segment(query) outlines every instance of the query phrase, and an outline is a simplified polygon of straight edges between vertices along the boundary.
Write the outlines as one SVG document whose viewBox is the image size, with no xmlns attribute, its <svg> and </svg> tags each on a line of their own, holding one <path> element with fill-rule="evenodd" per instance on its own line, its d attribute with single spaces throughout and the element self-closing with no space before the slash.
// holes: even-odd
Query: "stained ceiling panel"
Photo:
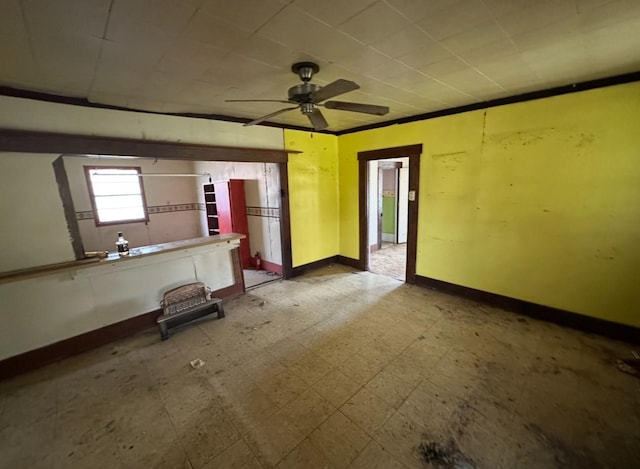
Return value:
<svg viewBox="0 0 640 469">
<path fill-rule="evenodd" d="M 390 112 L 384 116 L 322 109 L 333 132 L 428 112 L 640 70 L 640 2 L 627 0 L 376 0 L 128 0 L 6 0 L 0 3 L 0 85 L 63 96 L 83 98 L 96 103 L 157 112 L 201 113 L 253 119 L 287 106 L 282 103 L 227 103 L 226 99 L 286 99 L 288 88 L 301 82 L 290 70 L 294 61 L 313 61 L 321 67 L 311 82 L 323 86 L 339 78 L 357 82 L 361 89 L 339 96 L 339 100 L 389 106 Z M 284 125 L 309 127 L 309 120 L 297 110 L 276 116 L 272 121 Z"/>
</svg>

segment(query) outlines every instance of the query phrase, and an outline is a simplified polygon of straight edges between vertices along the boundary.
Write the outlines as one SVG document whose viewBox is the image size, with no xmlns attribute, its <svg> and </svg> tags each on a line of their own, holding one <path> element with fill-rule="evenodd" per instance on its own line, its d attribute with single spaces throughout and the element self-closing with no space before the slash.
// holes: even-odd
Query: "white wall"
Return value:
<svg viewBox="0 0 640 469">
<path fill-rule="evenodd" d="M 280 189 L 278 165 L 274 163 L 240 163 L 218 162 L 197 162 L 195 166 L 195 172 L 209 172 L 214 180 L 241 179 L 245 181 L 246 207 L 271 208 L 277 208 L 279 215 L 280 201 Z M 282 266 L 282 257 L 280 231 L 280 217 L 266 216 L 263 209 L 262 215 L 252 214 L 248 215 L 249 236 L 251 255 L 260 252 L 262 259 Z M 202 184 L 198 184 L 199 196 L 199 201 L 204 203 Z M 201 224 L 206 228 L 206 218 L 203 212 Z"/>
<path fill-rule="evenodd" d="M 377 243 L 378 238 L 377 234 L 378 230 L 378 219 L 379 215 L 378 210 L 378 199 L 379 195 L 378 184 L 378 161 L 368 161 L 368 173 L 369 177 L 368 200 L 368 245 L 369 247 Z"/>
<path fill-rule="evenodd" d="M 12 97 L 0 96 L 0 128 L 148 139 L 167 141 L 278 149 L 284 149 L 282 129 L 258 126 L 245 127 L 241 124 L 209 120 L 74 106 Z M 11 250 L 2 256 L 0 270 L 6 271 L 74 260 L 70 238 L 51 164 L 58 155 L 20 155 L 0 153 L 0 213 L 2 224 L 0 239 L 5 246 L 11 246 Z M 133 234 L 132 243 L 149 244 L 149 233 L 140 236 Z M 87 244 L 87 248 L 97 245 L 111 250 L 111 245 L 107 246 L 111 235 L 107 233 L 104 237 L 106 244 Z M 176 223 L 170 232 L 165 230 L 163 237 L 181 229 L 180 224 Z M 35 215 L 38 209 L 42 215 Z"/>
<path fill-rule="evenodd" d="M 200 224 L 200 211 L 195 207 L 191 210 L 172 211 L 157 213 L 149 213 L 149 221 L 103 226 L 97 227 L 94 219 L 82 219 L 78 221 L 84 249 L 88 251 L 108 250 L 113 252 L 117 233 L 122 230 L 131 247 L 155 244 L 204 236 Z M 88 212 L 93 210 L 83 166 L 137 166 L 141 168 L 142 173 L 194 173 L 194 164 L 190 161 L 135 159 L 100 159 L 84 157 L 73 157 L 65 156 L 64 161 L 74 206 L 76 212 Z M 151 208 L 162 208 L 183 204 L 197 204 L 199 199 L 193 181 L 198 178 L 180 177 L 144 177 L 142 180 L 147 206 Z"/>
<path fill-rule="evenodd" d="M 0 243 L 2 250 L 0 257 L 0 272 L 12 271 L 41 265 L 58 263 L 74 260 L 74 254 L 60 196 L 52 164 L 59 155 L 39 155 L 12 153 L 2 153 L 0 158 Z"/>
<path fill-rule="evenodd" d="M 154 281 L 146 284 L 144 294 L 138 290 L 126 291 L 129 298 L 144 298 L 141 303 L 122 300 L 122 292 L 113 286 L 71 280 L 59 274 L 42 277 L 30 281 L 5 283 L 0 286 L 0 319 L 3 325 L 0 341 L 2 352 L 0 358 L 17 354 L 150 311 L 156 307 L 156 300 L 171 278 L 188 281 L 180 264 L 171 262 L 162 267 L 162 275 L 167 275 L 167 282 Z M 240 124 L 170 116 L 82 107 L 0 96 L 0 128 L 43 131 L 233 146 L 284 149 L 282 129 L 260 126 L 244 127 Z M 14 270 L 75 259 L 51 163 L 57 155 L 17 155 L 0 153 L 0 217 L 2 223 L 0 239 L 3 243 L 2 270 Z M 209 264 L 211 278 L 207 281 L 215 288 L 217 283 L 225 283 L 232 264 L 227 255 L 213 259 Z M 146 280 L 143 274 L 129 281 L 133 285 Z M 35 210 L 43 212 L 41 221 Z"/>
<path fill-rule="evenodd" d="M 145 113 L 83 107 L 10 97 L 0 96 L 0 128 L 42 131 L 131 138 L 165 141 L 276 149 L 284 149 L 282 129 L 262 126 L 245 127 L 241 124 L 228 122 Z"/>
<path fill-rule="evenodd" d="M 185 283 L 201 281 L 215 291 L 235 283 L 229 250 L 239 246 L 239 241 L 197 247 L 139 258 L 103 263 L 76 271 L 69 271 L 0 284 L 0 303 L 2 307 L 2 327 L 0 331 L 0 360 L 67 339 L 116 322 L 159 309 L 163 292 Z"/>
</svg>

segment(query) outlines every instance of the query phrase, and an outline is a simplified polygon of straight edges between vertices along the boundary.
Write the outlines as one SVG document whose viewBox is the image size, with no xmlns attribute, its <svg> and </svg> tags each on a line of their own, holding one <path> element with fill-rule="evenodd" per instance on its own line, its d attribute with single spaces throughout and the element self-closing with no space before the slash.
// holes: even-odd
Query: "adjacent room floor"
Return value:
<svg viewBox="0 0 640 469">
<path fill-rule="evenodd" d="M 225 304 L 226 319 L 205 319 L 175 331 L 169 340 L 161 342 L 155 329 L 0 383 L 0 467 L 5 468 L 302 468 L 549 468 L 640 467 L 640 379 L 617 370 L 616 358 L 629 356 L 632 346 L 505 312 L 501 310 L 402 283 L 385 276 L 333 266 L 293 280 L 270 283 Z"/>
<path fill-rule="evenodd" d="M 382 249 L 377 250 L 370 253 L 369 267 L 371 272 L 385 275 L 404 282 L 406 277 L 406 243 L 399 244 L 383 242 Z"/>
<path fill-rule="evenodd" d="M 248 269 L 244 269 L 243 273 L 245 285 L 245 289 L 249 290 L 264 284 L 281 279 L 282 277 L 274 272 L 270 272 L 263 270 Z"/>
</svg>

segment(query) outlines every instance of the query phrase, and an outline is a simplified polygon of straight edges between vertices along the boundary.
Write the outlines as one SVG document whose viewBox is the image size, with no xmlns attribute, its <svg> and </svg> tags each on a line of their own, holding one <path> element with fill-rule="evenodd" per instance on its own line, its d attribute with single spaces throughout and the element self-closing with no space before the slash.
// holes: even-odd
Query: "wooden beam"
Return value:
<svg viewBox="0 0 640 469">
<path fill-rule="evenodd" d="M 0 129 L 0 152 L 48 153 L 88 155 L 110 155 L 129 156 L 179 160 L 208 161 L 257 162 L 266 163 L 287 163 L 289 153 L 300 153 L 299 151 L 240 147 L 232 147 L 189 143 L 97 136 L 5 129 Z"/>
</svg>

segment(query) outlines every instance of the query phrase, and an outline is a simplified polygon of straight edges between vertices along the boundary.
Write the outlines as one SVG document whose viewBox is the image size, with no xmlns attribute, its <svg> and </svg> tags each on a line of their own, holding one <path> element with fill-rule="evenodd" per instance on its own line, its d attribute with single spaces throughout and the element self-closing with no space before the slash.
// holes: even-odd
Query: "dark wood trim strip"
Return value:
<svg viewBox="0 0 640 469">
<path fill-rule="evenodd" d="M 550 88 L 468 105 L 445 109 L 378 123 L 343 130 L 334 132 L 325 130 L 317 131 L 307 127 L 281 124 L 272 122 L 263 122 L 258 125 L 287 129 L 330 134 L 338 136 L 368 130 L 429 119 L 483 109 L 567 94 L 640 81 L 640 70 L 629 73 Z M 164 113 L 89 102 L 86 98 L 77 98 L 19 89 L 0 85 L 0 96 L 14 97 L 86 107 L 116 110 L 139 113 L 159 115 L 165 115 L 240 123 L 247 123 L 252 119 L 216 114 L 184 113 Z"/>
<path fill-rule="evenodd" d="M 262 259 L 261 262 L 262 265 L 261 270 L 263 270 L 269 272 L 273 272 L 279 275 L 283 275 L 283 269 L 281 265 Z"/>
<path fill-rule="evenodd" d="M 363 159 L 359 159 L 358 174 L 358 192 L 359 206 L 358 210 L 359 224 L 359 261 L 363 266 L 363 270 L 368 270 L 369 266 L 369 252 L 368 247 L 369 243 L 368 234 L 369 229 L 367 223 L 369 214 L 368 199 L 369 188 L 368 167 L 368 160 Z"/>
<path fill-rule="evenodd" d="M 474 301 L 498 307 L 515 313 L 550 322 L 575 329 L 608 337 L 640 345 L 640 328 L 630 326 L 538 304 L 458 285 L 435 279 L 416 275 L 416 285 L 454 295 L 470 299 Z"/>
<path fill-rule="evenodd" d="M 289 153 L 300 153 L 294 150 L 285 150 L 221 146 L 124 138 L 30 131 L 7 129 L 0 129 L 0 151 L 8 152 L 76 154 L 81 155 L 91 154 L 132 156 L 165 159 L 204 161 L 268 162 L 275 163 L 287 162 Z"/>
<path fill-rule="evenodd" d="M 59 156 L 52 164 L 56 181 L 61 199 L 73 250 L 74 254 L 76 260 L 80 260 L 85 258 L 84 249 L 79 228 L 79 224 L 75 214 L 75 210 L 69 184 L 68 176 L 65 169 L 63 157 Z"/>
<path fill-rule="evenodd" d="M 282 266 L 282 275 L 285 280 L 294 276 L 292 261 L 292 250 L 291 231 L 290 216 L 289 195 L 288 166 L 286 162 L 281 162 L 279 166 L 280 194 L 280 220 L 281 242 Z"/>
<path fill-rule="evenodd" d="M 91 102 L 84 98 L 71 97 L 40 92 L 26 90 L 4 86 L 0 86 L 0 96 L 4 96 L 35 100 L 47 102 L 92 108 L 114 110 L 145 114 L 173 116 L 238 123 L 246 124 L 254 119 L 236 117 L 219 114 L 185 113 L 169 113 L 157 112 L 146 110 L 127 108 L 119 106 L 103 104 Z M 265 121 L 257 125 L 286 129 L 317 132 L 319 133 L 334 134 L 330 131 L 316 131 L 308 127 L 293 125 L 288 125 Z"/>
<path fill-rule="evenodd" d="M 336 259 L 338 263 L 354 268 L 360 270 L 366 270 L 363 266 L 360 260 L 338 255 Z"/>
<path fill-rule="evenodd" d="M 231 250 L 230 254 L 232 261 L 232 266 L 234 274 L 234 283 L 230 288 L 241 288 L 241 293 L 245 292 L 245 287 L 243 271 L 240 246 Z M 219 292 L 213 292 L 215 297 L 224 298 L 228 295 L 221 293 L 218 295 Z"/>
<path fill-rule="evenodd" d="M 65 340 L 0 361 L 0 379 L 8 378 L 43 366 L 68 357 L 90 350 L 141 331 L 156 326 L 156 319 L 163 311 L 159 309 L 70 338 Z"/>
<path fill-rule="evenodd" d="M 451 108 L 436 111 L 388 121 L 356 127 L 340 131 L 334 132 L 337 136 L 396 125 L 425 120 L 467 112 L 540 99 L 578 92 L 618 85 L 640 81 L 640 70 L 626 74 L 556 87 L 477 103 Z"/>
<path fill-rule="evenodd" d="M 358 152 L 358 160 L 365 160 L 367 161 L 384 159 L 408 157 L 421 154 L 423 146 L 422 144 L 414 144 L 412 145 L 379 149 Z"/>
<path fill-rule="evenodd" d="M 211 295 L 218 298 L 227 299 L 233 298 L 237 297 L 241 295 L 245 292 L 244 281 L 243 279 L 241 283 L 235 283 L 232 285 L 212 292 Z"/>
<path fill-rule="evenodd" d="M 415 195 L 413 201 L 409 200 L 408 217 L 407 241 L 406 264 L 406 283 L 411 284 L 415 284 L 416 280 L 417 244 L 419 206 L 420 182 L 420 154 L 415 155 L 410 155 L 409 160 L 409 191 L 414 191 Z M 422 150 L 422 144 L 419 149 Z"/>
<path fill-rule="evenodd" d="M 337 256 L 332 256 L 327 258 L 321 259 L 310 263 L 295 267 L 292 270 L 292 277 L 295 277 L 303 275 L 311 271 L 334 264 L 338 262 Z"/>
</svg>

